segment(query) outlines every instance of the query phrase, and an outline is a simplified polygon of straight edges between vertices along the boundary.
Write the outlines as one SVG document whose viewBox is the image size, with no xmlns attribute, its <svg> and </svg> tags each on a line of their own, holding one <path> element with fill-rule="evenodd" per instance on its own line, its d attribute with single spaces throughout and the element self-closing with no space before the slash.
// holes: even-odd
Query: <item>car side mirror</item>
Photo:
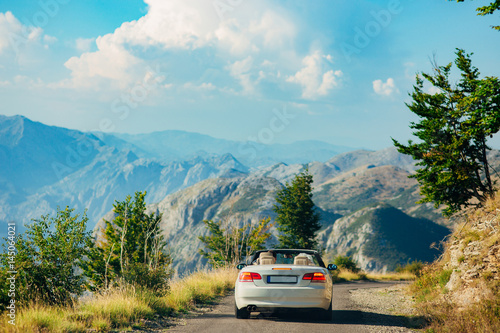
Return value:
<svg viewBox="0 0 500 333">
<path fill-rule="evenodd" d="M 239 270 L 240 270 L 248 265 L 245 265 L 247 264 L 241 263 L 239 264 L 235 267 Z"/>
<path fill-rule="evenodd" d="M 338 267 L 334 264 L 328 264 L 327 269 L 331 271 L 332 270 L 336 270 Z"/>
</svg>

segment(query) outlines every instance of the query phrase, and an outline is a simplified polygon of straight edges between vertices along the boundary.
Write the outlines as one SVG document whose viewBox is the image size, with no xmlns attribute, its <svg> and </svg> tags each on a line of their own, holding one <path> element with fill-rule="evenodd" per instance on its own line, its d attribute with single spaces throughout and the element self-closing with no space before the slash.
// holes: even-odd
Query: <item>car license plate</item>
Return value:
<svg viewBox="0 0 500 333">
<path fill-rule="evenodd" d="M 268 276 L 267 281 L 269 283 L 288 283 L 292 284 L 293 283 L 297 283 L 297 276 L 286 276 L 274 275 L 270 275 L 272 276 Z"/>
</svg>

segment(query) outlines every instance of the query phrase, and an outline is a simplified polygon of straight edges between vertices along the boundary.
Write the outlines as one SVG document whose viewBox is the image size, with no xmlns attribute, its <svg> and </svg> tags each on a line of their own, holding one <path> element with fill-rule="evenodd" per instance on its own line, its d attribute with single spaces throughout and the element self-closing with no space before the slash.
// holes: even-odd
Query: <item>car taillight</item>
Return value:
<svg viewBox="0 0 500 333">
<path fill-rule="evenodd" d="M 252 282 L 255 280 L 260 280 L 262 279 L 260 274 L 251 272 L 241 272 L 239 276 L 239 281 L 242 282 Z"/>
<path fill-rule="evenodd" d="M 323 273 L 319 272 L 314 272 L 316 273 L 307 273 L 303 276 L 303 280 L 309 280 L 312 282 L 326 283 L 326 277 Z"/>
</svg>

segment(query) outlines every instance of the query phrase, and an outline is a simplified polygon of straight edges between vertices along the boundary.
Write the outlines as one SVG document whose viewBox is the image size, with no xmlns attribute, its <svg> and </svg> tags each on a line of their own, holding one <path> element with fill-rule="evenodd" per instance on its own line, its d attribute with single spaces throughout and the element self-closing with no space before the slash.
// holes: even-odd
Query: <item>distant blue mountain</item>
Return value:
<svg viewBox="0 0 500 333">
<path fill-rule="evenodd" d="M 90 228 L 111 208 L 114 200 L 121 200 L 137 191 L 148 191 L 147 202 L 156 202 L 161 200 L 168 194 L 197 183 L 208 178 L 223 177 L 236 177 L 248 173 L 248 168 L 235 159 L 231 154 L 211 154 L 174 161 L 164 161 L 160 159 L 146 159 L 151 154 L 116 137 L 101 135 L 102 140 L 93 134 L 45 125 L 20 116 L 10 117 L 0 116 L 0 224 L 12 221 L 19 222 L 20 228 L 32 219 L 54 212 L 58 208 L 68 206 L 82 213 L 86 208 L 90 221 Z M 6 228 L 1 228 L 0 235 L 2 237 Z"/>
<path fill-rule="evenodd" d="M 89 164 L 95 157 L 104 145 L 100 140 L 93 135 L 58 127 L 49 126 L 33 121 L 21 116 L 8 117 L 0 115 L 0 190 L 8 190 L 19 195 L 31 194 L 39 188 L 56 182 Z"/>
<path fill-rule="evenodd" d="M 209 178 L 230 178 L 246 176 L 249 172 L 249 167 L 262 169 L 278 163 L 283 166 L 297 164 L 288 168 L 273 168 L 273 178 L 280 179 L 312 161 L 326 161 L 350 148 L 336 146 L 318 141 L 302 141 L 289 144 L 278 144 L 266 145 L 219 139 L 200 134 L 181 131 L 167 131 L 136 135 L 99 133 L 88 133 L 47 125 L 19 116 L 8 117 L 0 115 L 0 223 L 16 221 L 22 225 L 34 218 L 54 213 L 57 208 L 68 206 L 80 213 L 87 209 L 90 228 L 107 212 L 111 211 L 114 200 L 121 200 L 137 191 L 148 191 L 147 202 L 159 202 L 167 195 L 188 187 Z"/>
<path fill-rule="evenodd" d="M 181 160 L 207 154 L 224 154 L 229 153 L 244 164 L 250 167 L 260 167 L 282 162 L 288 164 L 302 164 L 314 161 L 324 162 L 336 155 L 353 149 L 348 147 L 332 145 L 321 141 L 300 141 L 289 144 L 274 144 L 266 145 L 255 142 L 242 142 L 220 139 L 197 133 L 170 130 L 165 131 L 134 135 L 113 133 L 115 134 L 94 133 L 108 144 L 126 146 L 132 150 L 139 156 L 146 156 L 153 157 L 168 161 Z"/>
</svg>

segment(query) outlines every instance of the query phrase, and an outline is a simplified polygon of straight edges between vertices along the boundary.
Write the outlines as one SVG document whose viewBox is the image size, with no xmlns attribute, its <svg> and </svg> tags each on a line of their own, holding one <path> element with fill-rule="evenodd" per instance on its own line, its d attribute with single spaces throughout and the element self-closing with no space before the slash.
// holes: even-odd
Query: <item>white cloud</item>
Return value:
<svg viewBox="0 0 500 333">
<path fill-rule="evenodd" d="M 65 82 L 64 86 L 81 87 L 93 87 L 98 79 L 115 81 L 114 86 L 123 87 L 137 79 L 133 73 L 139 71 L 139 66 L 144 67 L 147 61 L 141 54 L 153 47 L 160 54 L 166 50 L 174 50 L 177 56 L 185 51 L 203 48 L 213 49 L 216 57 L 233 58 L 233 64 L 226 68 L 230 75 L 238 79 L 246 93 L 254 92 L 254 86 L 258 80 L 251 80 L 250 69 L 242 71 L 237 68 L 243 60 L 234 60 L 251 55 L 259 55 L 264 51 L 275 52 L 284 46 L 291 47 L 297 30 L 293 22 L 281 14 L 255 2 L 245 4 L 246 7 L 252 6 L 258 14 L 254 20 L 247 15 L 220 20 L 211 1 L 201 0 L 168 0 L 144 0 L 149 5 L 147 14 L 138 20 L 124 23 L 112 33 L 96 38 L 97 51 L 89 52 L 88 41 L 77 40 L 77 48 L 87 51 L 80 56 L 69 59 L 64 66 L 71 70 L 72 79 Z M 171 56 L 169 61 L 176 61 Z"/>
<path fill-rule="evenodd" d="M 14 78 L 14 83 L 17 85 L 28 88 L 40 88 L 44 86 L 45 84 L 40 78 L 34 79 L 24 75 L 16 75 Z"/>
<path fill-rule="evenodd" d="M 83 52 L 89 52 L 94 44 L 96 39 L 94 38 L 77 38 L 75 42 L 75 47 L 78 51 Z"/>
<path fill-rule="evenodd" d="M 232 64 L 228 66 L 230 73 L 234 78 L 238 79 L 243 89 L 243 93 L 250 94 L 255 92 L 255 87 L 256 81 L 253 81 L 251 77 L 251 72 L 253 65 L 253 60 L 252 56 L 249 56 L 241 61 L 237 61 Z"/>
<path fill-rule="evenodd" d="M 381 80 L 377 80 L 373 81 L 373 89 L 376 94 L 383 96 L 390 96 L 394 94 L 399 94 L 399 90 L 398 89 L 395 85 L 393 78 L 388 78 L 386 82 L 385 83 Z"/>
<path fill-rule="evenodd" d="M 97 38 L 96 43 L 99 51 L 92 53 L 85 53 L 78 57 L 72 57 L 64 64 L 72 73 L 72 79 L 64 82 L 64 86 L 68 88 L 88 88 L 99 90 L 103 84 L 102 79 L 110 80 L 118 89 L 125 89 L 140 78 L 135 72 L 132 67 L 142 62 L 128 51 L 121 44 L 113 43 L 113 35 L 105 35 L 105 36 Z"/>
<path fill-rule="evenodd" d="M 0 14 L 0 54 L 9 49 L 17 53 L 21 52 L 25 47 L 34 44 L 39 43 L 43 34 L 43 30 L 38 27 L 29 27 L 24 25 L 9 11 Z M 48 41 L 54 38 L 47 35 Z"/>
<path fill-rule="evenodd" d="M 319 51 L 317 51 L 312 54 L 305 57 L 302 62 L 304 67 L 294 75 L 287 78 L 287 82 L 296 83 L 301 85 L 303 90 L 302 97 L 306 99 L 316 99 L 320 97 L 328 95 L 334 88 L 338 87 L 340 83 L 340 79 L 343 75 L 342 71 L 338 70 L 328 70 L 324 60 L 332 61 L 331 55 L 321 55 Z"/>
<path fill-rule="evenodd" d="M 210 82 L 205 82 L 199 85 L 196 85 L 191 82 L 187 82 L 189 83 L 184 84 L 184 88 L 186 89 L 202 91 L 204 90 L 207 91 L 212 91 L 218 88 L 213 84 Z"/>
<path fill-rule="evenodd" d="M 48 35 L 44 35 L 43 39 L 44 41 L 45 42 L 51 44 L 55 43 L 59 40 L 56 37 Z"/>
</svg>

